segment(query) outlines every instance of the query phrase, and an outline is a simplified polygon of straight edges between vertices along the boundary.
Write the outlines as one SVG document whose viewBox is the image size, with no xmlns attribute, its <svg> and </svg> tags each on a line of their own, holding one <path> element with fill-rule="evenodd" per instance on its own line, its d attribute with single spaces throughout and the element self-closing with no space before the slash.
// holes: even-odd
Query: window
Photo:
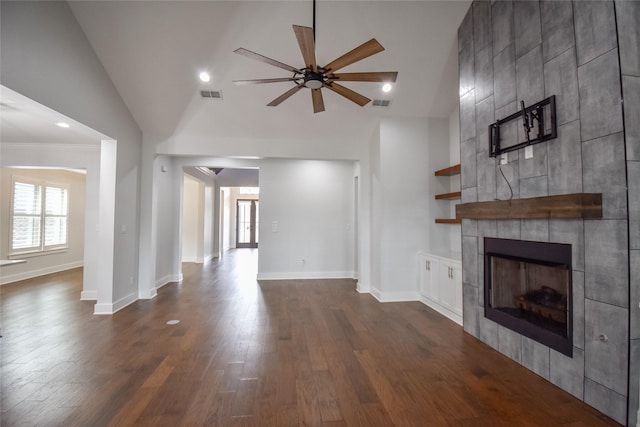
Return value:
<svg viewBox="0 0 640 427">
<path fill-rule="evenodd" d="M 65 248 L 67 247 L 68 199 L 68 189 L 62 186 L 22 179 L 14 179 L 13 186 L 11 221 L 11 254 L 36 253 Z"/>
<path fill-rule="evenodd" d="M 239 194 L 244 195 L 258 195 L 259 193 L 259 187 L 240 187 L 239 190 Z"/>
</svg>

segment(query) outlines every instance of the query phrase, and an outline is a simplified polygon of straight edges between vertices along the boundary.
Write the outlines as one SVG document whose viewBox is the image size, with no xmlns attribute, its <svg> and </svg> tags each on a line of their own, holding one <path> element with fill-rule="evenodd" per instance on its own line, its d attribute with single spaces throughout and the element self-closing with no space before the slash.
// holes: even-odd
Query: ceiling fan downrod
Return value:
<svg viewBox="0 0 640 427">
<path fill-rule="evenodd" d="M 316 37 L 316 29 L 315 31 L 316 25 L 316 0 L 313 0 L 313 20 L 312 24 L 313 32 L 313 37 L 315 43 Z"/>
</svg>

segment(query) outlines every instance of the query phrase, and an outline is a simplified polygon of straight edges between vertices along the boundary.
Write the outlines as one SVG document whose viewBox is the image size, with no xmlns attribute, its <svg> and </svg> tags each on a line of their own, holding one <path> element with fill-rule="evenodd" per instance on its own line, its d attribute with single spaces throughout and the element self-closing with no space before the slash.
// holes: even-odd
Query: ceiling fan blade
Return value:
<svg viewBox="0 0 640 427">
<path fill-rule="evenodd" d="M 314 113 L 317 113 L 325 111 L 325 110 L 322 93 L 321 94 L 321 89 L 312 89 L 311 92 L 314 111 Z"/>
<path fill-rule="evenodd" d="M 293 28 L 306 66 L 311 68 L 312 71 L 317 72 L 317 66 L 315 52 L 314 36 L 312 28 L 303 26 L 293 25 Z"/>
<path fill-rule="evenodd" d="M 341 95 L 355 103 L 361 106 L 365 105 L 372 100 L 352 90 L 338 84 L 334 82 L 325 85 L 325 87 Z"/>
<path fill-rule="evenodd" d="M 331 81 L 337 80 L 340 81 L 375 82 L 395 82 L 398 74 L 398 72 L 361 72 L 359 73 L 350 73 L 330 74 L 327 78 Z"/>
<path fill-rule="evenodd" d="M 242 80 L 234 80 L 233 83 L 237 85 L 246 85 L 255 84 L 270 83 L 277 82 L 294 81 L 301 80 L 300 78 L 296 78 L 292 77 L 290 78 L 272 78 L 264 79 Z"/>
<path fill-rule="evenodd" d="M 243 48 L 237 48 L 234 52 L 241 55 L 278 67 L 295 73 L 302 74 L 301 70 L 291 66 L 275 60 Z"/>
<path fill-rule="evenodd" d="M 297 92 L 304 87 L 304 84 L 299 84 L 278 97 L 266 105 L 269 106 L 277 106 L 282 102 Z"/>
<path fill-rule="evenodd" d="M 353 49 L 325 66 L 324 68 L 333 72 L 346 66 L 361 60 L 384 50 L 381 44 L 374 38 Z"/>
</svg>

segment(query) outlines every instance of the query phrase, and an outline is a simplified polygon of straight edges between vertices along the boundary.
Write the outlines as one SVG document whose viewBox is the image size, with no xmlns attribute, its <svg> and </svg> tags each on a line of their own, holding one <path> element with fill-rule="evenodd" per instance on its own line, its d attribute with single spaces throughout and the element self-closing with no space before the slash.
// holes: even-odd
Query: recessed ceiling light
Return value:
<svg viewBox="0 0 640 427">
<path fill-rule="evenodd" d="M 392 85 L 389 83 L 385 83 L 382 88 L 383 92 L 390 92 L 392 88 Z"/>
<path fill-rule="evenodd" d="M 56 123 L 56 125 L 62 128 L 70 128 L 70 125 L 68 123 L 64 122 L 60 122 Z"/>
<path fill-rule="evenodd" d="M 204 72 L 200 72 L 199 77 L 202 82 L 209 82 L 210 80 L 210 76 L 207 72 L 203 71 Z"/>
</svg>

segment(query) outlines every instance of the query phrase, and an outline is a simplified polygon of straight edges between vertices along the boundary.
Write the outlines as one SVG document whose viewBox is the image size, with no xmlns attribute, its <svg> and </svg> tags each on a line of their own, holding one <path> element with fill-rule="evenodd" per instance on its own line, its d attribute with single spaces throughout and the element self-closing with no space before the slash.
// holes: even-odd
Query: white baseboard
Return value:
<svg viewBox="0 0 640 427">
<path fill-rule="evenodd" d="M 196 257 L 183 257 L 181 260 L 181 262 L 185 262 L 196 263 L 198 262 Z"/>
<path fill-rule="evenodd" d="M 336 272 L 291 272 L 269 273 L 259 273 L 257 276 L 257 280 L 293 280 L 316 279 L 339 279 L 350 278 L 353 276 L 353 272 L 340 271 Z"/>
<path fill-rule="evenodd" d="M 164 286 L 172 281 L 171 279 L 172 277 L 171 275 L 167 275 L 163 277 L 157 280 L 156 279 L 155 285 L 156 289 L 158 289 Z"/>
<path fill-rule="evenodd" d="M 448 318 L 463 327 L 463 320 L 462 316 L 455 312 L 432 301 L 427 298 L 420 296 L 419 301 L 426 305 L 440 314 Z"/>
<path fill-rule="evenodd" d="M 151 288 L 153 289 L 139 289 L 138 292 L 138 298 L 141 299 L 152 299 L 156 297 L 157 295 L 156 288 Z"/>
<path fill-rule="evenodd" d="M 371 289 L 369 284 L 365 284 L 360 281 L 358 281 L 356 285 L 356 291 L 359 293 L 371 293 Z"/>
<path fill-rule="evenodd" d="M 94 315 L 111 315 L 131 304 L 138 299 L 134 293 L 122 298 L 115 302 L 111 304 L 95 304 L 94 309 Z"/>
<path fill-rule="evenodd" d="M 86 290 L 88 291 L 83 290 L 81 293 L 81 295 L 80 299 L 83 300 L 97 300 L 97 291 L 95 290 Z"/>
<path fill-rule="evenodd" d="M 418 301 L 420 296 L 415 292 L 382 292 L 378 290 L 374 290 L 373 294 L 379 302 L 405 302 Z"/>
<path fill-rule="evenodd" d="M 3 276 L 0 279 L 0 285 L 3 285 L 19 281 L 33 278 L 45 275 L 60 272 L 84 266 L 83 265 L 83 260 L 79 260 L 81 261 L 77 261 L 65 264 L 61 264 L 48 267 L 36 270 L 22 271 L 24 272 Z"/>
</svg>

